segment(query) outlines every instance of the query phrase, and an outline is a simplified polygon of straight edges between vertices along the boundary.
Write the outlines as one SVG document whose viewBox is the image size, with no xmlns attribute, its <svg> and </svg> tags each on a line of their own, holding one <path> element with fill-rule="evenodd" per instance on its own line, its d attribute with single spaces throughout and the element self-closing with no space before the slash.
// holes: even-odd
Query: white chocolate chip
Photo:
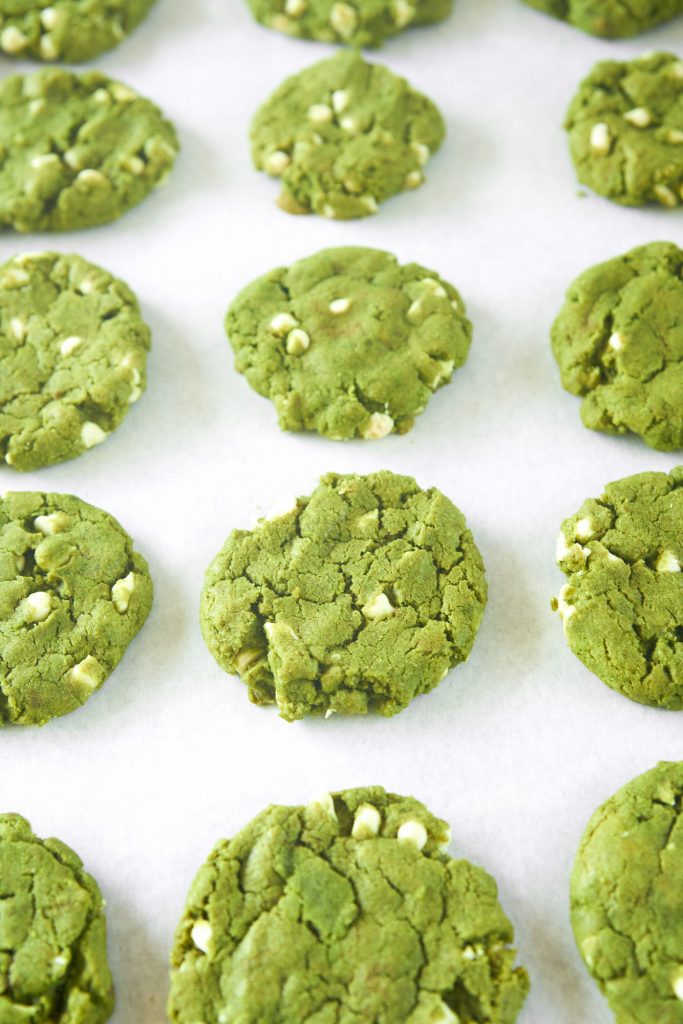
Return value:
<svg viewBox="0 0 683 1024">
<path fill-rule="evenodd" d="M 52 35 L 48 34 L 44 34 L 40 37 L 39 46 L 40 56 L 45 60 L 50 61 L 56 60 L 59 55 L 59 48 L 56 41 Z"/>
<path fill-rule="evenodd" d="M 366 195 L 361 197 L 361 201 L 364 206 L 371 212 L 377 212 L 378 208 L 378 204 L 376 198 L 370 195 Z"/>
<path fill-rule="evenodd" d="M 121 166 L 124 170 L 135 176 L 139 176 L 144 173 L 146 166 L 145 161 L 137 155 L 133 154 L 126 157 L 122 161 Z"/>
<path fill-rule="evenodd" d="M 362 611 L 365 618 L 371 620 L 381 619 L 394 614 L 395 609 L 388 598 L 383 592 L 374 597 L 363 606 Z"/>
<path fill-rule="evenodd" d="M 394 421 L 390 415 L 383 413 L 375 412 L 370 415 L 369 422 L 363 433 L 363 438 L 372 440 L 385 438 L 392 432 L 394 425 Z"/>
<path fill-rule="evenodd" d="M 281 175 L 291 162 L 290 156 L 285 151 L 277 150 L 268 155 L 265 160 L 264 164 L 266 172 L 272 176 L 276 177 Z"/>
<path fill-rule="evenodd" d="M 421 171 L 417 170 L 413 170 L 407 174 L 404 180 L 404 188 L 417 188 L 423 183 L 424 177 Z"/>
<path fill-rule="evenodd" d="M 242 673 L 244 671 L 252 664 L 259 659 L 262 653 L 260 650 L 252 648 L 245 648 L 237 654 L 234 660 L 238 673 Z"/>
<path fill-rule="evenodd" d="M 129 87 L 121 83 L 115 81 L 110 88 L 112 96 L 119 102 L 132 102 L 138 99 L 139 97 L 137 93 Z"/>
<path fill-rule="evenodd" d="M 95 169 L 87 168 L 80 171 L 77 175 L 75 180 L 78 184 L 97 186 L 99 187 L 108 183 L 108 178 L 101 172 Z"/>
<path fill-rule="evenodd" d="M 373 805 L 365 803 L 359 806 L 355 813 L 351 836 L 356 839 L 364 839 L 376 836 L 379 832 L 381 825 L 381 815 L 377 808 Z"/>
<path fill-rule="evenodd" d="M 649 111 L 645 108 L 641 107 L 637 107 L 626 112 L 623 116 L 628 123 L 639 128 L 646 128 L 652 123 L 652 117 Z"/>
<path fill-rule="evenodd" d="M 351 115 L 348 115 L 341 118 L 339 123 L 342 129 L 349 134 L 355 135 L 361 133 L 361 125 L 357 118 Z"/>
<path fill-rule="evenodd" d="M 89 449 L 104 442 L 108 436 L 106 432 L 101 429 L 96 423 L 90 421 L 86 421 L 81 428 L 81 440 L 86 449 Z"/>
<path fill-rule="evenodd" d="M 463 959 L 468 961 L 472 961 L 476 959 L 476 952 L 472 946 L 469 945 L 463 948 Z"/>
<path fill-rule="evenodd" d="M 59 12 L 53 7 L 45 7 L 39 16 L 43 27 L 49 31 L 57 27 L 59 20 Z"/>
<path fill-rule="evenodd" d="M 190 933 L 191 939 L 197 949 L 208 955 L 213 935 L 213 931 L 209 922 L 205 920 L 198 920 L 193 926 Z"/>
<path fill-rule="evenodd" d="M 588 540 L 594 536 L 594 527 L 590 517 L 584 517 L 576 522 L 574 529 L 575 535 L 579 540 Z"/>
<path fill-rule="evenodd" d="M 65 529 L 69 524 L 69 518 L 64 512 L 56 512 L 49 515 L 39 516 L 34 519 L 33 524 L 37 531 L 47 536 L 55 535 Z"/>
<path fill-rule="evenodd" d="M 656 563 L 656 571 L 662 573 L 677 573 L 681 571 L 681 565 L 679 561 L 676 557 L 673 552 L 664 549 L 659 556 Z"/>
<path fill-rule="evenodd" d="M 26 322 L 20 318 L 13 318 L 10 322 L 10 330 L 15 340 L 20 342 L 26 337 Z"/>
<path fill-rule="evenodd" d="M 452 841 L 452 832 L 450 827 L 446 826 L 445 830 L 442 836 L 441 835 L 438 840 L 439 850 L 446 851 L 450 845 Z"/>
<path fill-rule="evenodd" d="M 590 146 L 593 151 L 598 154 L 604 155 L 609 152 L 611 145 L 611 137 L 609 127 L 606 123 L 601 122 L 594 125 L 591 131 L 590 138 Z"/>
<path fill-rule="evenodd" d="M 429 147 L 423 143 L 413 142 L 411 145 L 412 150 L 416 153 L 419 164 L 422 166 L 426 165 L 431 155 Z"/>
<path fill-rule="evenodd" d="M 346 89 L 332 91 L 331 100 L 333 109 L 336 114 L 340 114 L 349 106 L 351 95 L 350 90 Z"/>
<path fill-rule="evenodd" d="M 58 155 L 54 153 L 49 153 L 47 154 L 39 155 L 32 158 L 30 162 L 32 168 L 38 170 L 45 166 L 54 165 L 56 164 L 61 166 L 61 161 Z"/>
<path fill-rule="evenodd" d="M 50 593 L 38 591 L 31 594 L 22 602 L 22 608 L 25 620 L 29 623 L 36 623 L 44 621 L 50 614 L 52 603 Z"/>
<path fill-rule="evenodd" d="M 30 282 L 30 276 L 25 270 L 12 268 L 5 273 L 0 280 L 0 287 L 10 289 L 18 288 Z"/>
<path fill-rule="evenodd" d="M 288 333 L 286 343 L 286 349 L 289 355 L 300 355 L 309 349 L 311 342 L 310 337 L 307 332 L 299 328 L 295 328 Z"/>
<path fill-rule="evenodd" d="M 418 299 L 413 302 L 409 308 L 406 314 L 408 320 L 413 323 L 419 322 L 422 318 L 423 305 L 422 300 Z"/>
<path fill-rule="evenodd" d="M 623 335 L 618 332 L 614 332 L 610 337 L 608 341 L 608 346 L 615 351 L 621 351 L 624 346 L 624 339 Z"/>
<path fill-rule="evenodd" d="M 299 17 L 306 11 L 307 7 L 305 0 L 286 0 L 285 5 L 285 13 L 292 17 Z"/>
<path fill-rule="evenodd" d="M 269 325 L 269 330 L 273 333 L 279 336 L 285 335 L 298 326 L 298 320 L 289 313 L 279 313 L 273 317 Z"/>
<path fill-rule="evenodd" d="M 677 999 L 683 1001 L 683 967 L 681 967 L 672 979 L 672 989 Z"/>
<path fill-rule="evenodd" d="M 683 61 L 678 61 L 669 66 L 669 74 L 673 77 L 679 79 L 683 79 Z"/>
<path fill-rule="evenodd" d="M 310 802 L 309 807 L 316 810 L 321 810 L 329 817 L 333 820 L 337 821 L 337 815 L 334 806 L 334 802 L 330 793 L 325 793 Z"/>
<path fill-rule="evenodd" d="M 669 208 L 675 208 L 678 204 L 678 200 L 675 192 L 667 186 L 662 184 L 655 185 L 654 191 L 657 198 L 661 204 Z"/>
<path fill-rule="evenodd" d="M 351 305 L 351 300 L 348 298 L 341 298 L 334 300 L 330 303 L 329 308 L 330 312 L 334 315 L 340 315 L 346 313 L 349 309 Z"/>
<path fill-rule="evenodd" d="M 422 850 L 427 843 L 428 835 L 426 828 L 421 822 L 414 820 L 410 820 L 403 823 L 398 830 L 397 835 L 398 840 L 415 846 L 418 850 Z"/>
<path fill-rule="evenodd" d="M 406 26 L 415 19 L 416 12 L 415 7 L 406 0 L 394 0 L 392 7 L 393 18 L 396 25 L 401 28 Z"/>
<path fill-rule="evenodd" d="M 83 339 L 77 336 L 70 336 L 63 340 L 60 345 L 60 351 L 61 355 L 66 356 L 70 355 L 83 343 Z"/>
<path fill-rule="evenodd" d="M 127 576 L 118 580 L 112 587 L 111 593 L 113 603 L 118 612 L 122 614 L 126 612 L 129 606 L 130 599 L 135 589 L 136 583 L 134 572 L 130 572 Z"/>
<path fill-rule="evenodd" d="M 104 677 L 104 669 L 93 655 L 88 655 L 84 660 L 73 666 L 70 672 L 72 681 L 91 690 L 97 689 Z"/>
<path fill-rule="evenodd" d="M 333 112 L 331 107 L 326 104 L 314 104 L 308 108 L 308 119 L 314 124 L 321 125 L 326 124 L 331 122 L 333 118 Z"/>
<path fill-rule="evenodd" d="M 64 152 L 62 158 L 64 163 L 72 169 L 77 171 L 83 168 L 82 157 L 77 150 L 72 148 Z"/>
<path fill-rule="evenodd" d="M 566 634 L 566 623 L 576 614 L 577 608 L 573 605 L 569 604 L 567 599 L 573 595 L 573 591 L 570 585 L 566 584 L 560 591 L 554 603 L 555 609 L 560 616 L 563 624 L 563 628 Z"/>
<path fill-rule="evenodd" d="M 132 385 L 128 400 L 128 404 L 133 404 L 140 400 L 143 393 L 143 389 L 141 386 L 142 377 L 140 371 L 135 366 L 131 370 Z"/>
<path fill-rule="evenodd" d="M 671 128 L 666 132 L 665 139 L 666 142 L 672 144 L 683 144 L 683 131 L 679 129 Z"/>
<path fill-rule="evenodd" d="M 9 26 L 4 29 L 0 35 L 0 48 L 8 54 L 16 54 L 25 49 L 28 43 L 28 37 L 15 26 Z"/>
<path fill-rule="evenodd" d="M 456 1014 L 441 1000 L 440 1004 L 436 1013 L 433 1013 L 430 1018 L 430 1024 L 460 1024 L 460 1017 Z"/>
<path fill-rule="evenodd" d="M 330 23 L 333 29 L 344 39 L 349 39 L 352 35 L 356 28 L 358 20 L 357 12 L 354 7 L 347 3 L 341 2 L 333 4 L 330 15 Z"/>
</svg>

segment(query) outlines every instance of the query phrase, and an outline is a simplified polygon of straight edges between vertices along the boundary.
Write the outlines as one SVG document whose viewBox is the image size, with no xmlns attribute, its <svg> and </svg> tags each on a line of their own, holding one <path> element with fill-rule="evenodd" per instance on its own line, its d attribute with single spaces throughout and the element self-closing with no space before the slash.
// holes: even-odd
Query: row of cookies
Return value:
<svg viewBox="0 0 683 1024">
<path fill-rule="evenodd" d="M 422 490 L 412 478 L 382 471 L 365 476 L 326 474 L 313 493 L 259 521 L 255 529 L 235 529 L 208 568 L 201 600 L 201 626 L 208 648 L 224 671 L 242 677 L 253 704 L 276 705 L 283 719 L 293 721 L 311 714 L 397 714 L 416 697 L 431 691 L 470 654 L 483 616 L 488 590 L 482 557 L 461 511 L 437 489 Z M 115 668 L 147 617 L 153 598 L 148 566 L 116 519 L 72 496 L 8 491 L 0 500 L 0 632 L 3 679 L 0 724 L 41 725 L 84 704 Z M 560 613 L 569 646 L 604 683 L 637 702 L 677 710 L 683 708 L 683 646 L 680 642 L 683 602 L 680 573 L 683 565 L 683 466 L 669 473 L 643 473 L 613 483 L 562 524 L 556 559 L 568 581 L 551 605 Z"/>
<path fill-rule="evenodd" d="M 392 255 L 375 249 L 350 247 L 326 250 L 266 274 L 243 289 L 227 311 L 226 329 L 235 354 L 235 365 L 257 392 L 273 401 L 282 430 L 313 430 L 332 439 L 376 439 L 409 431 L 435 391 L 447 384 L 467 357 L 473 331 L 460 293 L 436 273 L 416 264 L 400 265 Z M 124 282 L 78 256 L 46 252 L 20 255 L 0 266 L 0 451 L 7 467 L 29 471 L 74 457 L 106 441 L 144 392 L 151 337 L 135 296 Z M 635 433 L 659 451 L 683 448 L 683 252 L 671 243 L 651 243 L 587 270 L 571 285 L 565 303 L 552 328 L 552 343 L 565 389 L 583 398 L 581 413 L 587 427 L 616 434 Z"/>
<path fill-rule="evenodd" d="M 113 3 L 95 2 L 85 7 L 76 0 L 31 0 L 18 6 L 9 5 L 0 12 L 0 49 L 9 56 L 75 63 L 91 60 L 121 43 L 147 15 L 155 0 L 117 0 Z M 435 24 L 447 18 L 453 9 L 453 0 L 382 0 L 372 3 L 358 0 L 247 0 L 255 19 L 267 27 L 294 37 L 361 47 L 375 47 L 409 27 Z M 636 7 L 612 0 L 598 4 L 590 0 L 525 0 L 529 5 L 564 20 L 588 33 L 609 38 L 621 38 L 636 35 L 683 13 L 683 0 L 651 0 Z"/>
<path fill-rule="evenodd" d="M 168 1015 L 173 1024 L 239 1020 L 241 1024 L 332 1024 L 336 1021 L 400 1021 L 409 1024 L 515 1024 L 529 988 L 528 974 L 516 962 L 513 927 L 499 903 L 496 882 L 480 867 L 450 856 L 451 828 L 417 801 L 374 786 L 324 795 L 306 806 L 267 808 L 230 840 L 220 840 L 194 879 L 173 945 Z M 594 812 L 581 839 L 570 880 L 571 922 L 579 952 L 619 1021 L 674 1022 L 683 999 L 683 968 L 680 957 L 683 857 L 683 763 L 661 763 L 625 785 Z M 40 840 L 21 815 L 0 814 L 0 923 L 0 1015 L 7 1024 L 23 1021 L 104 1024 L 114 1010 L 114 991 L 107 953 L 105 903 L 97 883 L 74 851 L 57 839 Z"/>
</svg>

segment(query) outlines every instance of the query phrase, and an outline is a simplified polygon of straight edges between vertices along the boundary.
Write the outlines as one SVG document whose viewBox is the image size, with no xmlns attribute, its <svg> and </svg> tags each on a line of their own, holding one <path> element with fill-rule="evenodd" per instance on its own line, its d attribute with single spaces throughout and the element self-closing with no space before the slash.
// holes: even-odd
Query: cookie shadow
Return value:
<svg viewBox="0 0 683 1024">
<path fill-rule="evenodd" d="M 111 1024 L 129 1024 L 136 1021 L 143 1021 L 147 1024 L 166 1024 L 166 1003 L 168 988 L 168 962 L 169 950 L 162 947 L 160 942 L 152 938 L 139 911 L 133 907 L 125 893 L 110 888 L 108 895 L 108 908 L 107 917 L 109 958 L 115 985 L 116 1007 Z"/>
</svg>

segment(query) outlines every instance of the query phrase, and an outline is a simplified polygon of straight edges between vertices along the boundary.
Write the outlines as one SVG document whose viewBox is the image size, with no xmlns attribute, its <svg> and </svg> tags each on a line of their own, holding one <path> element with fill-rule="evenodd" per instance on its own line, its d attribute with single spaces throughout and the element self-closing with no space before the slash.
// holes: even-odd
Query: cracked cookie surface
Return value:
<svg viewBox="0 0 683 1024">
<path fill-rule="evenodd" d="M 112 672 L 148 616 L 152 600 L 152 585 L 146 561 L 133 548 L 132 540 L 113 517 L 73 496 L 25 492 L 10 492 L 0 499 L 0 724 L 42 725 L 51 719 L 69 713 L 85 703 Z"/>
<path fill-rule="evenodd" d="M 252 156 L 255 167 L 281 180 L 282 189 L 278 204 L 289 213 L 314 213 L 338 220 L 364 217 L 376 212 L 380 203 L 402 191 L 416 188 L 424 182 L 423 167 L 443 141 L 445 130 L 443 119 L 434 103 L 388 69 L 380 65 L 366 63 L 356 51 L 345 50 L 287 79 L 258 111 L 251 127 Z"/>
<path fill-rule="evenodd" d="M 664 762 L 632 780 L 604 803 L 592 817 L 581 840 L 571 878 L 571 920 L 578 948 L 588 969 L 608 1001 L 618 1024 L 682 1024 L 683 1020 L 683 788 L 683 763 Z"/>
<path fill-rule="evenodd" d="M 404 433 L 412 427 L 415 415 L 423 411 L 435 390 L 449 382 L 454 370 L 465 362 L 473 333 L 459 292 L 433 272 L 415 264 L 400 266 L 394 256 L 379 250 L 349 247 L 325 250 L 285 268 L 277 268 L 243 289 L 229 310 L 225 327 L 235 353 L 235 365 L 256 391 L 274 402 L 282 430 L 314 430 L 333 439 L 382 438 L 393 432 Z"/>
<path fill-rule="evenodd" d="M 254 704 L 276 704 L 282 717 L 290 721 L 317 712 L 396 714 L 415 697 L 436 687 L 452 667 L 468 658 L 484 611 L 487 590 L 482 559 L 461 512 L 437 489 L 422 491 L 413 479 L 383 471 L 366 476 L 327 474 L 310 497 L 298 499 L 292 510 L 263 521 L 252 531 L 235 530 L 208 569 L 201 604 L 202 633 L 211 652 L 225 671 L 242 676 Z"/>
<path fill-rule="evenodd" d="M 0 225 L 20 231 L 68 231 L 108 223 L 142 201 L 170 172 L 179 148 L 175 131 L 156 106 L 125 85 L 95 71 L 77 73 L 57 68 L 6 77 L 0 84 Z"/>
<path fill-rule="evenodd" d="M 77 456 L 104 441 L 123 420 L 132 404 L 140 398 L 146 386 L 146 362 L 151 333 L 142 319 L 136 297 L 123 282 L 78 256 L 45 252 L 19 256 L 0 266 L 0 458 L 16 470 L 31 470 Z"/>
<path fill-rule="evenodd" d="M 569 137 L 570 152 L 580 181 L 598 193 L 620 204 L 634 206 L 655 203 L 667 208 L 676 208 L 683 200 L 683 60 L 671 53 L 654 53 L 629 61 L 606 61 L 597 63 L 581 85 L 569 108 L 565 124 Z"/>
<path fill-rule="evenodd" d="M 683 467 L 676 467 L 670 474 L 651 472 L 638 474 L 609 484 L 600 498 L 587 500 L 576 514 L 563 522 L 557 545 L 557 560 L 568 581 L 552 604 L 561 616 L 567 641 L 575 655 L 607 685 L 636 702 L 676 710 L 683 709 L 683 486 Z"/>
<path fill-rule="evenodd" d="M 671 243 L 652 243 L 588 269 L 575 280 L 568 291 L 566 301 L 552 328 L 552 348 L 561 372 L 561 381 L 566 390 L 582 397 L 581 416 L 586 427 L 613 434 L 636 433 L 653 448 L 666 451 L 683 448 L 683 251 Z"/>
<path fill-rule="evenodd" d="M 378 47 L 387 39 L 410 27 L 430 24 L 443 20 L 451 14 L 454 0 L 355 0 L 351 3 L 334 0 L 247 0 L 256 20 L 268 27 L 295 37 L 362 47 Z"/>
<path fill-rule="evenodd" d="M 0 49 L 9 56 L 28 57 L 48 61 L 84 62 L 118 45 L 143 19 L 155 0 L 0 0 Z"/>
<path fill-rule="evenodd" d="M 114 1007 L 113 987 L 107 960 L 104 902 L 97 884 L 84 870 L 80 858 L 65 844 L 53 838 L 43 840 L 34 835 L 28 822 L 18 814 L 0 814 L 0 825 L 0 1018 L 4 1024 L 100 1024 L 109 1019 Z"/>
<path fill-rule="evenodd" d="M 583 31 L 593 35 L 609 38 L 624 38 L 634 36 L 683 13 L 683 0 L 592 0 L 524 0 L 528 5 L 567 22 Z"/>
<path fill-rule="evenodd" d="M 513 1024 L 529 989 L 525 970 L 516 966 L 512 927 L 500 906 L 495 881 L 481 868 L 446 855 L 451 830 L 416 800 L 387 793 L 379 786 L 326 795 L 306 807 L 271 806 L 232 839 L 219 842 L 194 881 L 173 948 L 169 1013 L 174 1024 L 237 1019 L 243 1024 L 363 1024 L 370 1021 L 398 1024 Z"/>
</svg>

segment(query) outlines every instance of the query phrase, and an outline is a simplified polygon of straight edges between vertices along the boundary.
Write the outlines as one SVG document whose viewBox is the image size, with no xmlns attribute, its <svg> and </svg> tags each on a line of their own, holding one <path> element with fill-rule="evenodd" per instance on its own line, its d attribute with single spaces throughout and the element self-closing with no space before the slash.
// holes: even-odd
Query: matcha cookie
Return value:
<svg viewBox="0 0 683 1024">
<path fill-rule="evenodd" d="M 47 61 L 60 60 L 73 63 L 88 61 L 119 44 L 138 24 L 146 15 L 155 0 L 0 0 L 0 49 L 10 56 L 29 57 Z"/>
<path fill-rule="evenodd" d="M 66 231 L 103 224 L 116 219 L 147 196 L 171 171 L 178 149 L 175 131 L 156 106 L 124 85 L 94 71 L 76 73 L 59 69 L 47 69 L 25 76 L 13 74 L 0 82 L 0 151 L 3 157 L 0 167 L 0 225 L 20 231 Z"/>
<path fill-rule="evenodd" d="M 295 37 L 334 43 L 343 43 L 358 47 L 380 47 L 383 41 L 411 26 L 431 24 L 449 17 L 453 7 L 453 0 L 357 0 L 353 3 L 330 0 L 247 0 L 256 20 L 268 27 Z"/>
<path fill-rule="evenodd" d="M 0 267 L 0 456 L 15 469 L 28 470 L 69 459 L 104 441 L 124 418 L 131 404 L 140 399 L 146 384 L 145 367 L 151 332 L 142 320 L 137 300 L 126 284 L 78 256 L 38 252 L 17 257 Z"/>
<path fill-rule="evenodd" d="M 298 499 L 291 510 L 262 521 L 251 531 L 235 530 L 208 568 L 201 604 L 201 622 L 206 645 L 224 670 L 242 677 L 255 704 L 276 704 L 282 717 L 291 721 L 316 712 L 363 713 L 373 711 L 388 716 L 403 710 L 413 698 L 436 687 L 452 667 L 468 658 L 483 614 L 487 591 L 482 560 L 462 514 L 439 490 L 422 491 L 411 478 L 383 471 L 366 476 L 327 474 L 310 497 Z"/>
<path fill-rule="evenodd" d="M 679 466 L 669 473 L 646 472 L 609 484 L 600 498 L 587 500 L 576 514 L 563 522 L 557 545 L 557 560 L 568 581 L 552 604 L 561 616 L 567 641 L 578 658 L 607 685 L 639 703 L 676 710 L 683 708 L 683 468 Z"/>
<path fill-rule="evenodd" d="M 638 433 L 652 448 L 667 451 L 683 448 L 683 251 L 669 243 L 651 243 L 588 269 L 574 281 L 552 330 L 552 348 L 561 372 L 562 385 L 571 393 L 582 397 L 581 416 L 586 427 L 612 434 Z"/>
<path fill-rule="evenodd" d="M 683 13 L 683 0 L 638 0 L 627 3 L 622 0 L 523 0 L 530 6 L 566 21 L 587 33 L 605 38 L 622 38 L 634 36 L 676 16 Z"/>
<path fill-rule="evenodd" d="M 450 381 L 454 369 L 466 362 L 472 331 L 460 294 L 434 272 L 415 264 L 400 266 L 394 256 L 378 250 L 352 247 L 325 250 L 286 268 L 276 269 L 245 288 L 229 310 L 225 327 L 235 352 L 235 365 L 258 393 L 274 401 L 282 430 L 313 430 L 336 439 L 386 437 L 390 432 L 405 433 L 413 426 L 415 416 L 424 410 L 433 392 Z"/>
<path fill-rule="evenodd" d="M 581 85 L 569 108 L 565 125 L 568 131 L 571 155 L 580 181 L 598 193 L 620 204 L 634 206 L 655 203 L 673 209 L 683 201 L 683 61 L 671 53 L 654 53 L 629 61 L 606 61 L 598 63 Z"/>
<path fill-rule="evenodd" d="M 683 796 L 683 763 L 663 763 L 629 782 L 599 808 L 592 817 L 581 841 L 571 877 L 571 920 L 578 948 L 588 969 L 608 1001 L 618 1024 L 683 1024 Z"/>
<path fill-rule="evenodd" d="M 385 67 L 366 63 L 358 53 L 346 49 L 286 80 L 256 114 L 251 129 L 252 154 L 255 167 L 282 181 L 279 205 L 289 213 L 314 213 L 337 219 L 360 218 L 376 212 L 380 203 L 403 190 L 417 188 L 424 180 L 423 169 L 431 154 L 441 146 L 445 131 L 443 120 L 435 104 Z"/>
<path fill-rule="evenodd" d="M 514 931 L 499 903 L 496 883 L 486 872 L 468 862 L 447 856 L 451 830 L 416 800 L 387 793 L 379 786 L 326 795 L 306 807 L 271 806 L 232 839 L 219 842 L 195 879 L 173 948 L 169 1015 L 174 1024 L 195 1024 L 199 1021 L 238 1021 L 242 1024 L 358 1024 L 513 1024 L 530 987 L 525 970 L 515 966 Z"/>
<path fill-rule="evenodd" d="M 114 1007 L 113 987 L 107 960 L 104 902 L 96 881 L 84 871 L 80 858 L 65 844 L 55 839 L 42 840 L 33 834 L 29 823 L 18 814 L 0 814 L 0 1021 L 7 1024 L 102 1024 L 109 1019 Z"/>
<path fill-rule="evenodd" d="M 39 725 L 77 709 L 98 689 L 123 657 L 127 647 L 142 626 L 152 605 L 152 585 L 146 561 L 134 550 L 131 539 L 113 517 L 73 496 L 11 491 L 0 498 L 0 724 Z"/>
</svg>

